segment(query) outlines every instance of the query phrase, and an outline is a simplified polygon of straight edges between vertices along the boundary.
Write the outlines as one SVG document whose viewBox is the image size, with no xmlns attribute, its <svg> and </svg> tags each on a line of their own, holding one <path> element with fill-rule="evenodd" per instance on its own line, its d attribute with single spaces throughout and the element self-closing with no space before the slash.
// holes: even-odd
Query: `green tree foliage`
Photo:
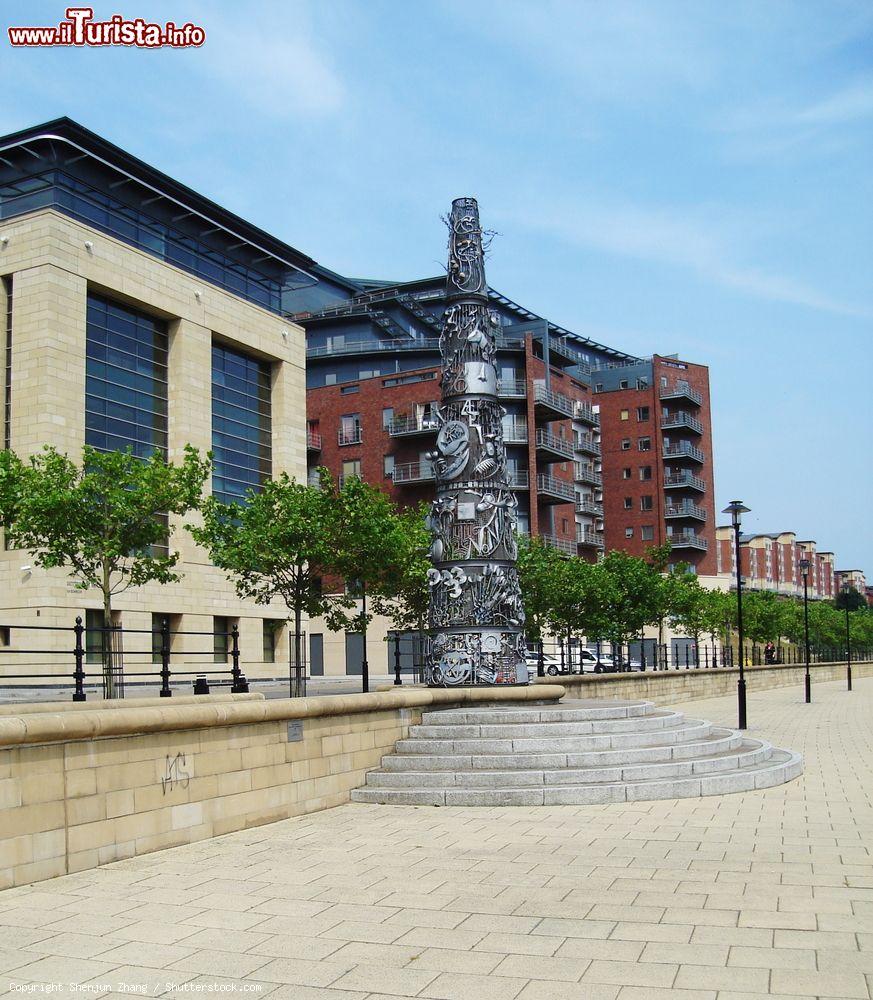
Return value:
<svg viewBox="0 0 873 1000">
<path fill-rule="evenodd" d="M 375 592 L 373 604 L 375 612 L 387 616 L 397 630 L 425 632 L 429 601 L 427 574 L 432 565 L 429 556 L 431 537 L 425 523 L 425 509 L 423 505 L 396 511 L 389 556 L 393 567 L 389 573 L 384 574 L 382 587 Z"/>
<path fill-rule="evenodd" d="M 181 579 L 175 570 L 179 554 L 168 547 L 173 530 L 168 521 L 168 515 L 182 516 L 198 505 L 210 463 L 189 446 L 181 463 L 175 466 L 156 453 L 144 461 L 129 451 L 104 453 L 85 446 L 81 465 L 49 446 L 23 464 L 6 452 L 0 462 L 0 500 L 7 508 L 9 542 L 14 546 L 29 551 L 38 567 L 66 569 L 79 589 L 98 589 L 103 596 L 104 628 L 112 627 L 112 599 L 127 589 L 151 582 L 166 583 Z M 108 643 L 104 643 L 104 666 L 111 689 L 111 663 Z"/>
<path fill-rule="evenodd" d="M 639 636 L 647 625 L 656 624 L 662 612 L 664 592 L 663 579 L 654 566 L 641 559 L 633 557 L 620 550 L 612 550 L 595 567 L 598 572 L 605 614 L 604 635 L 619 646 Z"/>
<path fill-rule="evenodd" d="M 849 586 L 845 590 L 841 590 L 837 595 L 834 604 L 837 609 L 844 610 L 847 606 L 850 611 L 866 610 L 868 606 L 865 596 L 860 593 L 855 587 Z"/>
<path fill-rule="evenodd" d="M 526 615 L 526 633 L 529 640 L 536 642 L 542 640 L 543 636 L 553 628 L 554 611 L 561 601 L 559 597 L 559 582 L 562 578 L 563 564 L 570 561 L 553 547 L 544 543 L 541 537 L 520 535 L 518 539 L 518 568 L 519 582 Z"/>
<path fill-rule="evenodd" d="M 202 507 L 202 526 L 190 525 L 191 534 L 208 552 L 211 560 L 232 580 L 239 596 L 265 605 L 279 599 L 285 604 L 294 620 L 294 654 L 298 663 L 302 662 L 301 640 L 303 616 L 324 617 L 339 627 L 345 622 L 342 612 L 354 607 L 354 599 L 339 586 L 333 594 L 323 591 L 322 579 L 338 572 L 342 562 L 340 545 L 339 512 L 329 477 L 325 479 L 326 488 L 298 483 L 284 473 L 275 479 L 265 482 L 258 493 L 250 491 L 245 504 L 226 504 L 214 497 L 207 498 Z"/>
</svg>

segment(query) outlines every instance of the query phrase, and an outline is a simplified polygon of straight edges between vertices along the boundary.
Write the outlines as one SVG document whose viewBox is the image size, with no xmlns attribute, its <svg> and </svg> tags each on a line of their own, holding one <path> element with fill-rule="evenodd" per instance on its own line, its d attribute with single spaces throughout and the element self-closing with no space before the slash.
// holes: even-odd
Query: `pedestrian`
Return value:
<svg viewBox="0 0 873 1000">
<path fill-rule="evenodd" d="M 764 652 L 765 656 L 765 664 L 776 664 L 776 649 L 774 644 L 772 641 L 768 641 L 765 646 Z"/>
</svg>

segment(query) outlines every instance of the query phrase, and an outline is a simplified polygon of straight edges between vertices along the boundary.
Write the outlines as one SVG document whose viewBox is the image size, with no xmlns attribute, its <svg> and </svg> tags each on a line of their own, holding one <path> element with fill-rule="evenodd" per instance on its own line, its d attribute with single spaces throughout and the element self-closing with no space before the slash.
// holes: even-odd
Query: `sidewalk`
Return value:
<svg viewBox="0 0 873 1000">
<path fill-rule="evenodd" d="M 437 1000 L 734 1000 L 873 997 L 873 679 L 863 679 L 849 695 L 841 683 L 815 684 L 812 706 L 803 705 L 803 690 L 777 689 L 749 697 L 750 732 L 806 754 L 805 775 L 783 787 L 729 796 L 603 806 L 480 809 L 351 805 L 0 894 L 0 991 L 20 993 L 19 983 L 86 983 L 121 993 L 145 986 L 149 995 L 183 996 L 218 988 L 286 1000 L 389 1000 L 400 996 Z M 735 701 L 724 698 L 676 705 L 693 717 L 734 725 Z"/>
</svg>

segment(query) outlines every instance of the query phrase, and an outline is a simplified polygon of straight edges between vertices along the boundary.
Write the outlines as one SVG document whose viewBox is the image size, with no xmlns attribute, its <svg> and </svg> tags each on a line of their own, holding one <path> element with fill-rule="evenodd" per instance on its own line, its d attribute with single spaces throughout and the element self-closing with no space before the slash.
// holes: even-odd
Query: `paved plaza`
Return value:
<svg viewBox="0 0 873 1000">
<path fill-rule="evenodd" d="M 385 1000 L 402 996 L 441 1000 L 731 1000 L 873 997 L 873 679 L 858 680 L 851 695 L 841 683 L 817 683 L 812 706 L 803 705 L 800 687 L 749 695 L 750 733 L 805 754 L 805 774 L 785 786 L 728 796 L 596 806 L 457 808 L 352 805 L 0 893 L 0 993 L 81 992 L 181 996 L 220 990 L 295 1000 Z M 676 705 L 690 716 L 735 725 L 735 700 L 724 698 Z"/>
</svg>

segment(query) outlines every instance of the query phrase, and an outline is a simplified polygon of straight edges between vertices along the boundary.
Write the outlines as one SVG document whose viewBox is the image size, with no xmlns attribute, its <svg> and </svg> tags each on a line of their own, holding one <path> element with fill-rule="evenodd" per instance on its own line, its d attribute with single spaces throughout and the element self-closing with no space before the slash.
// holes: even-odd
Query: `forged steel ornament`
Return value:
<svg viewBox="0 0 873 1000">
<path fill-rule="evenodd" d="M 436 415 L 438 431 L 435 451 L 427 454 L 436 474 L 436 493 L 427 522 L 432 533 L 429 624 L 433 637 L 426 667 L 427 682 L 430 686 L 527 684 L 523 609 L 516 568 L 517 548 L 515 539 L 517 500 L 508 483 L 502 420 L 505 412 L 497 399 L 496 320 L 489 310 L 484 268 L 483 240 L 475 198 L 454 200 L 450 217 L 447 303 L 440 340 L 442 365 L 441 404 Z"/>
</svg>

